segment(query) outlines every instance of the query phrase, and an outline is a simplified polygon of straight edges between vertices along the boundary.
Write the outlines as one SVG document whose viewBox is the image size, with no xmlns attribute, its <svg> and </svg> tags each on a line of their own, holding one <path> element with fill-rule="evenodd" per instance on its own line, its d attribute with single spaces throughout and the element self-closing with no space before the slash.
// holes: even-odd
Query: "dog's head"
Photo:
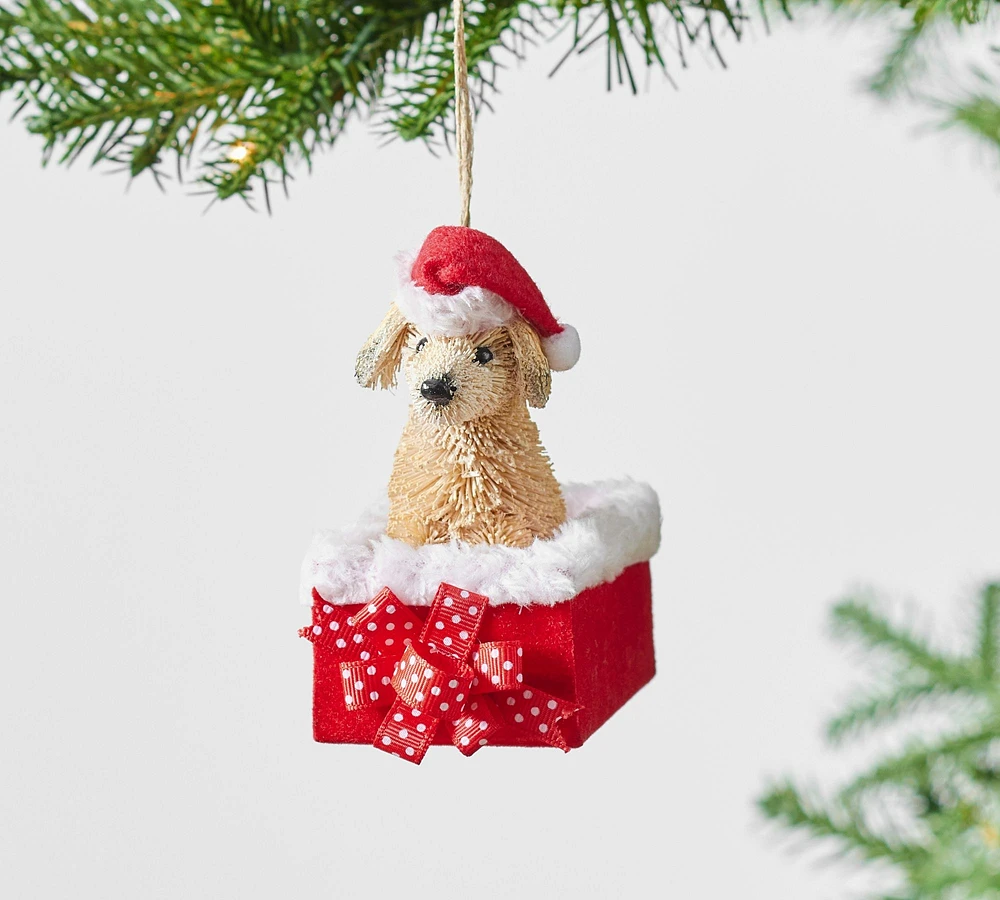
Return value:
<svg viewBox="0 0 1000 900">
<path fill-rule="evenodd" d="M 392 304 L 386 317 L 362 348 L 357 358 L 356 378 L 363 387 L 393 387 L 400 367 L 404 372 L 413 409 L 429 421 L 452 425 L 495 414 L 516 397 L 537 408 L 545 407 L 551 389 L 551 371 L 537 334 L 520 316 L 503 325 L 471 336 L 445 337 L 423 334 Z"/>
</svg>

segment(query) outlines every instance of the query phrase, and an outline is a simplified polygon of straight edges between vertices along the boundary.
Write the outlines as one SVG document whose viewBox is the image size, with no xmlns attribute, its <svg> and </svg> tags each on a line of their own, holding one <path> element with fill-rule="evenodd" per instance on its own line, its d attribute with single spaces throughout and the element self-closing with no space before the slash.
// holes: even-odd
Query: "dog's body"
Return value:
<svg viewBox="0 0 1000 900">
<path fill-rule="evenodd" d="M 551 385 L 551 373 L 535 332 L 519 318 L 480 334 L 457 337 L 422 336 L 394 305 L 358 356 L 357 378 L 364 386 L 391 386 L 401 365 L 406 372 L 411 402 L 409 417 L 396 453 L 389 489 L 389 536 L 417 545 L 455 540 L 523 547 L 540 538 L 549 538 L 565 520 L 565 503 L 526 406 L 545 406 Z"/>
<path fill-rule="evenodd" d="M 515 398 L 496 414 L 456 425 L 438 426 L 411 412 L 398 448 L 389 485 L 390 511 L 387 534 L 412 544 L 438 543 L 456 539 L 466 542 L 525 546 L 537 538 L 549 538 L 566 517 L 559 488 L 523 399 Z"/>
</svg>

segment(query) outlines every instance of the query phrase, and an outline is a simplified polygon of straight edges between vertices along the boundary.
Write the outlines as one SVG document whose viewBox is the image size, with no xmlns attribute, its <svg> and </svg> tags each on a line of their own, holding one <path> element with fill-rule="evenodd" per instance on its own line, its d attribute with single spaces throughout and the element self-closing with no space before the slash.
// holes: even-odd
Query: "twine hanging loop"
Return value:
<svg viewBox="0 0 1000 900">
<path fill-rule="evenodd" d="M 470 224 L 470 216 L 472 181 L 473 145 L 473 133 L 468 82 L 468 66 L 466 52 L 463 0 L 453 0 L 454 36 L 454 68 L 456 135 L 456 148 L 458 161 L 461 207 L 459 224 L 467 228 Z"/>
</svg>

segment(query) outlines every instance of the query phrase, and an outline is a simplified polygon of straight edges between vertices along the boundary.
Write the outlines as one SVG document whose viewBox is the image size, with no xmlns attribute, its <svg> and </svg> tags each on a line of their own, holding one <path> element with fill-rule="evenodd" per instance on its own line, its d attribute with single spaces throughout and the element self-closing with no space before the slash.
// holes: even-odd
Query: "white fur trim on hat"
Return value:
<svg viewBox="0 0 1000 900">
<path fill-rule="evenodd" d="M 399 254 L 396 259 L 400 285 L 395 302 L 403 315 L 423 333 L 430 336 L 457 336 L 482 332 L 508 323 L 517 313 L 514 307 L 501 297 L 493 292 L 478 286 L 468 287 L 456 294 L 431 294 L 421 288 L 412 281 L 410 274 L 415 258 L 414 254 Z"/>
<path fill-rule="evenodd" d="M 553 371 L 565 371 L 573 367 L 580 358 L 581 344 L 578 331 L 573 326 L 563 324 L 563 331 L 542 340 L 542 347 L 550 366 Z"/>
</svg>

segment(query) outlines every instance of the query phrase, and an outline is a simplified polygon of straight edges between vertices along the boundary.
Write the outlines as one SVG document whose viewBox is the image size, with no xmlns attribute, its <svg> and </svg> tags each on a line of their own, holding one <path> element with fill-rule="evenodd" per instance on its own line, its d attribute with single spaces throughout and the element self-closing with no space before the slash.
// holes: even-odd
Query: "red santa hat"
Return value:
<svg viewBox="0 0 1000 900">
<path fill-rule="evenodd" d="M 431 335 L 452 336 L 472 334 L 503 325 L 518 314 L 537 331 L 550 366 L 555 371 L 569 370 L 580 356 L 580 338 L 575 328 L 557 321 L 535 283 L 510 252 L 494 238 L 468 227 L 443 226 L 435 229 L 428 235 L 416 256 L 400 258 L 400 290 L 395 302 L 405 316 L 423 332 Z"/>
</svg>

